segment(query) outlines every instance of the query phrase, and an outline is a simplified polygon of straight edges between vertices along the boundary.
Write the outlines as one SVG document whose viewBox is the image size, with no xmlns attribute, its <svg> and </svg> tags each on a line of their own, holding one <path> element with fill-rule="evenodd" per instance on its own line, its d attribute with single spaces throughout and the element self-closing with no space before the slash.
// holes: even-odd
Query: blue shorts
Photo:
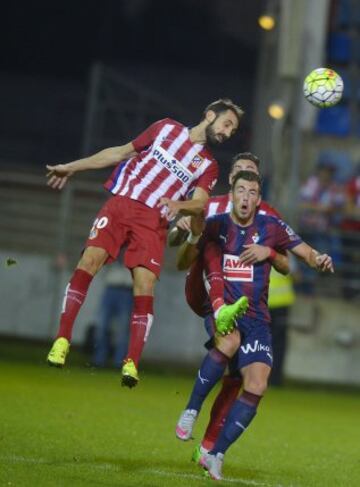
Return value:
<svg viewBox="0 0 360 487">
<path fill-rule="evenodd" d="M 266 363 L 271 368 L 273 364 L 272 338 L 269 324 L 261 321 L 252 321 L 252 324 L 246 323 L 245 327 L 238 323 L 238 328 L 241 334 L 241 344 L 238 353 L 238 364 L 239 370 L 246 366 L 256 362 Z"/>
<path fill-rule="evenodd" d="M 244 367 L 253 363 L 258 362 L 265 363 L 271 368 L 273 364 L 272 338 L 269 323 L 243 318 L 237 322 L 237 327 L 241 335 L 241 345 L 237 353 L 231 361 L 233 369 L 235 365 L 239 371 Z M 204 322 L 205 327 L 210 339 L 205 345 L 207 348 L 211 348 L 215 345 L 213 339 L 215 332 L 215 325 L 213 315 L 207 315 Z"/>
</svg>

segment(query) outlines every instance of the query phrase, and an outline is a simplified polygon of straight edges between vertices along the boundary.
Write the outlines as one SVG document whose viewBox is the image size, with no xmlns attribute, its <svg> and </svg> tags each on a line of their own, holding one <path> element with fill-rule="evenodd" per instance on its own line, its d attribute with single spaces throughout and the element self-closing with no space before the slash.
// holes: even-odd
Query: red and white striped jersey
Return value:
<svg viewBox="0 0 360 487">
<path fill-rule="evenodd" d="M 200 144 L 191 142 L 189 135 L 189 129 L 178 122 L 168 118 L 154 123 L 134 140 L 132 142 L 138 154 L 126 161 L 121 162 L 114 170 L 109 180 L 105 183 L 105 187 L 113 193 L 139 201 L 152 208 L 157 206 L 160 198 L 165 197 L 175 200 L 185 199 L 188 193 L 196 187 L 200 187 L 209 193 L 215 185 L 218 177 L 218 164 L 206 147 Z"/>
<path fill-rule="evenodd" d="M 230 193 L 222 195 L 216 196 L 209 198 L 205 207 L 204 214 L 205 212 L 205 218 L 207 218 L 217 214 L 226 213 L 230 213 L 232 206 L 230 199 Z"/>
<path fill-rule="evenodd" d="M 230 213 L 232 206 L 230 199 L 230 193 L 227 194 L 211 197 L 208 201 L 204 211 L 205 211 L 205 218 L 207 218 L 217 214 L 226 213 Z M 270 205 L 264 201 L 261 201 L 258 211 L 259 214 L 265 214 L 271 216 L 281 217 L 277 210 Z"/>
</svg>

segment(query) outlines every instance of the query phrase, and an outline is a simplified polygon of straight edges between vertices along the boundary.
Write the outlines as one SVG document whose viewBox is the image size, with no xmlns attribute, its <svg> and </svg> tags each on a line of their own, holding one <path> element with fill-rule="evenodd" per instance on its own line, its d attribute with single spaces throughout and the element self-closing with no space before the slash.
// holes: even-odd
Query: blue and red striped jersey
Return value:
<svg viewBox="0 0 360 487">
<path fill-rule="evenodd" d="M 270 317 L 267 304 L 268 294 L 269 278 L 272 263 L 268 260 L 252 265 L 240 265 L 239 255 L 245 250 L 244 245 L 253 244 L 258 244 L 271 247 L 277 251 L 283 253 L 302 243 L 302 239 L 284 222 L 278 217 L 257 213 L 253 223 L 247 227 L 243 227 L 233 221 L 229 213 L 222 213 L 208 218 L 204 232 L 199 244 L 199 249 L 208 241 L 216 242 L 221 248 L 223 256 L 223 272 L 225 284 L 225 303 L 232 303 L 242 296 L 247 296 L 249 300 L 249 309 L 246 315 L 248 318 L 270 322 Z"/>
</svg>

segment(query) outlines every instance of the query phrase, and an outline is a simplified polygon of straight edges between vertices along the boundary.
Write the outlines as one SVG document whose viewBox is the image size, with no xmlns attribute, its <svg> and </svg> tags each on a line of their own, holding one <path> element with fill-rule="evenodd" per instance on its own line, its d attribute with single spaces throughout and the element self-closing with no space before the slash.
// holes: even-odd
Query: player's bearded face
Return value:
<svg viewBox="0 0 360 487">
<path fill-rule="evenodd" d="M 238 121 L 232 110 L 228 110 L 223 113 L 217 114 L 213 120 L 206 126 L 205 131 L 207 144 L 211 145 L 215 145 L 220 144 L 224 142 L 230 138 L 236 131 L 238 127 Z M 214 115 L 214 112 L 211 113 Z"/>
<path fill-rule="evenodd" d="M 216 129 L 214 126 L 216 119 L 212 123 L 207 126 L 205 130 L 207 144 L 213 146 L 213 145 L 217 145 L 223 143 L 227 138 L 224 134 L 218 133 L 217 134 Z"/>
<path fill-rule="evenodd" d="M 242 223 L 246 223 L 251 222 L 255 215 L 257 207 L 260 203 L 261 199 L 259 191 L 259 184 L 255 181 L 248 181 L 241 179 L 239 179 L 236 184 L 234 189 L 232 192 L 233 209 L 233 213 L 235 217 L 238 221 Z"/>
</svg>

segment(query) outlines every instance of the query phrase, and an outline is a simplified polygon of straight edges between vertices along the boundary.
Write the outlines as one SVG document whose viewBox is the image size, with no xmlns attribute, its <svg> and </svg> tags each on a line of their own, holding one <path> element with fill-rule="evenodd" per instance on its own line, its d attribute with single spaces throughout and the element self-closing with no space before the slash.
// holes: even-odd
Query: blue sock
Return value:
<svg viewBox="0 0 360 487">
<path fill-rule="evenodd" d="M 221 352 L 214 347 L 205 357 L 199 370 L 197 378 L 189 401 L 186 409 L 193 409 L 199 411 L 206 397 L 214 386 L 222 377 L 226 368 L 229 359 Z"/>
<path fill-rule="evenodd" d="M 257 406 L 260 401 L 261 397 L 244 391 L 242 395 L 234 403 L 228 414 L 223 428 L 211 452 L 211 453 L 216 455 L 219 452 L 224 454 L 229 447 L 234 443 L 245 430 L 251 422 L 255 416 L 257 411 Z"/>
</svg>

